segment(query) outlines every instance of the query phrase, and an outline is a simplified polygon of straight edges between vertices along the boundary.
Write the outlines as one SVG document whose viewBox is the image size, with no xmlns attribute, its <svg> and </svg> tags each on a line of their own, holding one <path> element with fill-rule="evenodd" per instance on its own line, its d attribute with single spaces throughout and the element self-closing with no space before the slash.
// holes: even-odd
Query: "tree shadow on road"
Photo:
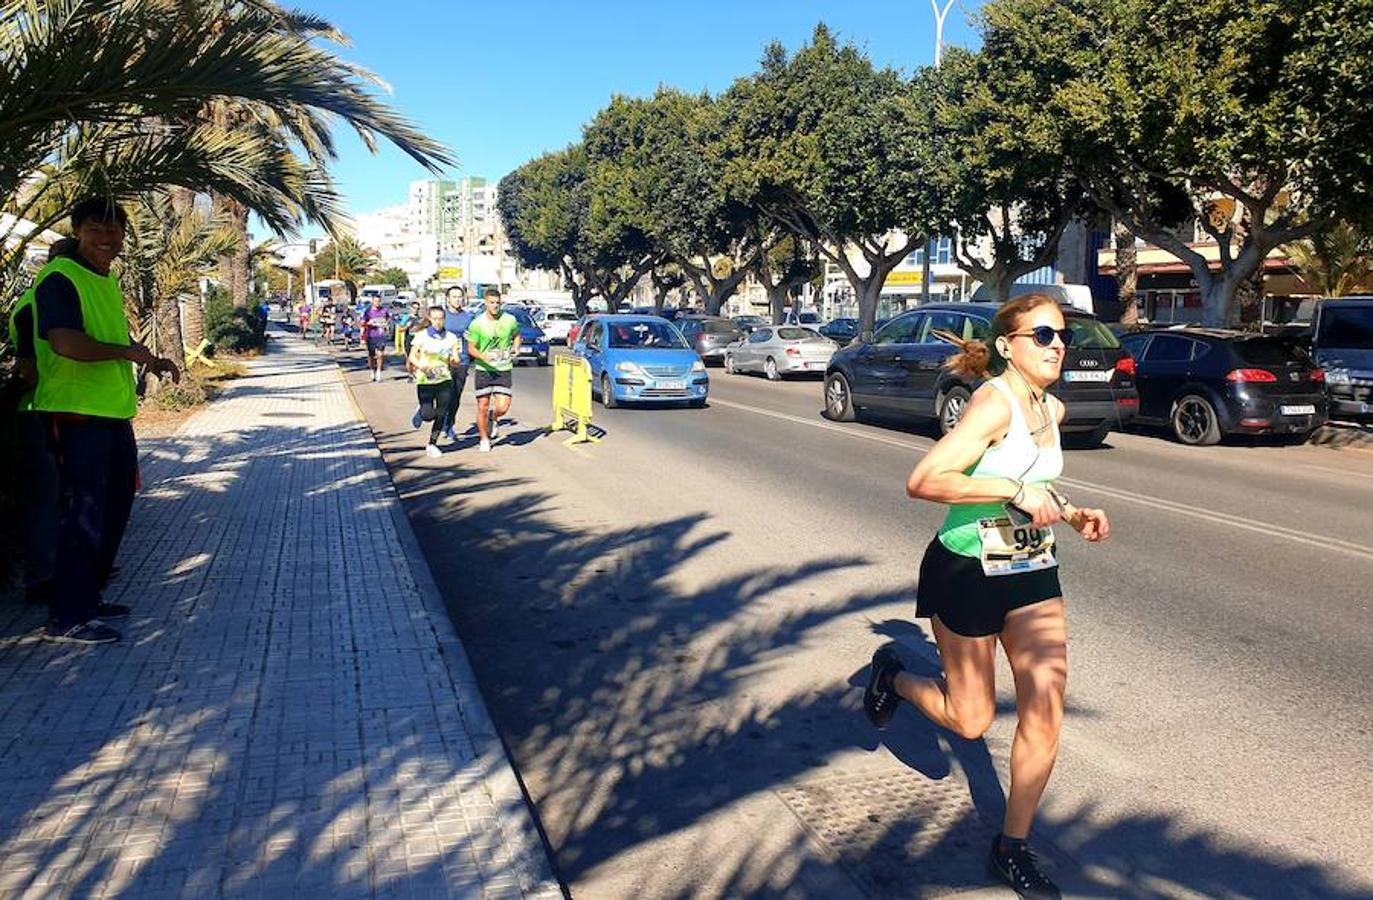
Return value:
<svg viewBox="0 0 1373 900">
<path fill-rule="evenodd" d="M 913 623 L 871 619 L 872 612 L 910 601 L 911 586 L 817 598 L 817 581 L 841 571 L 849 585 L 862 585 L 864 558 L 825 556 L 708 577 L 690 564 L 707 549 L 730 545 L 726 523 L 695 513 L 644 524 L 606 526 L 595 511 L 568 510 L 552 491 L 467 491 L 456 502 L 445 493 L 446 470 L 398 475 L 398 486 L 472 660 L 493 715 L 523 774 L 561 868 L 574 888 L 637 897 L 758 896 L 931 896 L 990 884 L 981 860 L 1004 812 L 1004 791 L 987 745 L 942 732 L 906 709 L 880 741 L 860 713 L 865 656 L 836 678 L 819 651 L 852 625 L 901 642 L 907 658 L 938 672 L 933 643 Z M 1066 882 L 1096 895 L 1269 894 L 1281 883 L 1284 896 L 1361 896 L 1322 866 L 1285 861 L 1260 848 L 1220 850 L 1220 835 L 1191 833 L 1167 816 L 1137 816 L 1094 825 L 1083 815 L 1043 821 L 1038 830 L 1063 849 L 1051 858 Z M 1070 715 L 1103 715 L 1100 711 L 1070 708 Z"/>
</svg>

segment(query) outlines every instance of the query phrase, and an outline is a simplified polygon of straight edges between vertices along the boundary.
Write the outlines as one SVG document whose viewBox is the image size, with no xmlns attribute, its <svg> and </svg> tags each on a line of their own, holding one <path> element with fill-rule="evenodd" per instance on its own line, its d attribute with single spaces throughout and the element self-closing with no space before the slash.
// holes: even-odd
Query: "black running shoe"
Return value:
<svg viewBox="0 0 1373 900">
<path fill-rule="evenodd" d="M 1024 843 L 1017 843 L 1004 849 L 998 835 L 993 841 L 987 862 L 989 871 L 1023 898 L 1030 900 L 1061 900 L 1061 891 L 1040 868 L 1034 852 Z"/>
<path fill-rule="evenodd" d="M 101 602 L 96 605 L 94 618 L 101 620 L 116 619 L 128 617 L 131 612 L 131 607 L 122 604 Z"/>
<path fill-rule="evenodd" d="M 870 669 L 869 681 L 864 694 L 863 703 L 865 715 L 878 730 L 885 730 L 893 718 L 901 699 L 894 690 L 893 681 L 896 674 L 904 669 L 891 644 L 887 644 L 879 648 L 874 654 Z"/>
<path fill-rule="evenodd" d="M 49 625 L 42 634 L 43 640 L 58 643 L 87 644 L 100 644 L 118 642 L 121 638 L 120 633 L 95 619 L 67 629 L 60 629 Z"/>
</svg>

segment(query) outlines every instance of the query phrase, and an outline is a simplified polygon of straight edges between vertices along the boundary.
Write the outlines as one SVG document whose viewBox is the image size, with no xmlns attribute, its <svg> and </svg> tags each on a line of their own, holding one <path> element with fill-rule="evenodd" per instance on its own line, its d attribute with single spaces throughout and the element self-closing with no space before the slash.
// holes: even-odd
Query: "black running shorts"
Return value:
<svg viewBox="0 0 1373 900">
<path fill-rule="evenodd" d="M 497 372 L 493 373 L 477 367 L 474 370 L 474 396 L 479 398 L 496 394 L 512 396 L 513 376 L 511 371 Z"/>
<path fill-rule="evenodd" d="M 388 349 L 391 342 L 386 336 L 368 336 L 366 342 L 369 353 L 385 353 Z"/>
<path fill-rule="evenodd" d="M 1009 611 L 1062 596 L 1057 567 L 1008 575 L 990 577 L 984 574 L 980 559 L 954 554 L 936 537 L 928 546 L 921 564 L 917 592 L 917 618 L 926 618 L 937 615 L 942 623 L 955 633 L 965 637 L 981 637 L 1000 634 Z"/>
</svg>

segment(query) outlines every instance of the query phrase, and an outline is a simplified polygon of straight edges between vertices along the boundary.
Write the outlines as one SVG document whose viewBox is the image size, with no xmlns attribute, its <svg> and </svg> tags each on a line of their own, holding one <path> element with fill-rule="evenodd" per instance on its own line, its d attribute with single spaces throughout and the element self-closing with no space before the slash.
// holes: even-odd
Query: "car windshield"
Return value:
<svg viewBox="0 0 1373 900">
<path fill-rule="evenodd" d="M 1304 362 L 1304 355 L 1292 343 L 1272 338 L 1254 338 L 1236 341 L 1232 344 L 1237 355 L 1246 364 L 1265 366 L 1283 366 L 1291 362 Z"/>
<path fill-rule="evenodd" d="M 517 307 L 505 307 L 504 310 L 514 316 L 521 326 L 528 327 L 534 327 L 534 323 L 527 310 Z"/>
<path fill-rule="evenodd" d="M 738 328 L 734 323 L 726 319 L 710 319 L 702 321 L 702 332 L 709 334 L 725 334 L 738 333 Z"/>
<path fill-rule="evenodd" d="M 1322 347 L 1346 349 L 1373 349 L 1373 303 L 1366 306 L 1325 307 L 1320 313 L 1320 333 L 1317 339 L 1317 346 Z"/>
<path fill-rule="evenodd" d="M 767 320 L 761 316 L 741 316 L 734 319 L 736 323 L 744 325 L 759 325 L 766 324 Z"/>
<path fill-rule="evenodd" d="M 777 336 L 783 340 L 824 341 L 827 340 L 817 333 L 808 329 L 796 327 L 784 327 L 778 329 Z"/>
<path fill-rule="evenodd" d="M 799 314 L 798 321 L 807 324 L 814 324 L 822 322 L 822 320 L 818 313 L 812 312 L 803 312 Z"/>
<path fill-rule="evenodd" d="M 1115 349 L 1120 347 L 1120 343 L 1110 329 L 1098 320 L 1077 316 L 1070 316 L 1065 318 L 1067 327 L 1073 334 L 1073 349 Z"/>
<path fill-rule="evenodd" d="M 610 348 L 650 347 L 660 349 L 689 349 L 678 331 L 668 323 L 661 321 L 647 321 L 643 322 L 607 322 Z"/>
<path fill-rule="evenodd" d="M 545 321 L 575 321 L 577 317 L 574 313 L 566 312 L 552 311 L 545 314 Z"/>
</svg>

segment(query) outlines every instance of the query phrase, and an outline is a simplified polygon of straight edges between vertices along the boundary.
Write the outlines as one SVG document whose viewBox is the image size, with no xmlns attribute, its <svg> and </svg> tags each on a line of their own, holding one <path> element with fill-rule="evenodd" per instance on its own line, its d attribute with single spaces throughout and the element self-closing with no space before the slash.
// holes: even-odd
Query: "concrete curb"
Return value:
<svg viewBox="0 0 1373 900">
<path fill-rule="evenodd" d="M 459 705 L 479 763 L 484 767 L 483 782 L 500 811 L 495 822 L 512 857 L 515 875 L 525 896 L 537 900 L 552 900 L 569 896 L 556 877 L 543 840 L 513 766 L 488 711 L 469 660 L 403 506 L 379 446 L 343 372 L 335 362 L 336 370 L 359 426 L 365 429 L 378 463 L 390 488 L 385 499 L 400 543 L 447 668 L 455 686 Z"/>
<path fill-rule="evenodd" d="M 1331 422 L 1315 430 L 1308 439 L 1307 444 L 1311 446 L 1319 446 L 1341 450 L 1350 450 L 1373 451 L 1373 424 L 1363 424 L 1351 422 Z"/>
</svg>

